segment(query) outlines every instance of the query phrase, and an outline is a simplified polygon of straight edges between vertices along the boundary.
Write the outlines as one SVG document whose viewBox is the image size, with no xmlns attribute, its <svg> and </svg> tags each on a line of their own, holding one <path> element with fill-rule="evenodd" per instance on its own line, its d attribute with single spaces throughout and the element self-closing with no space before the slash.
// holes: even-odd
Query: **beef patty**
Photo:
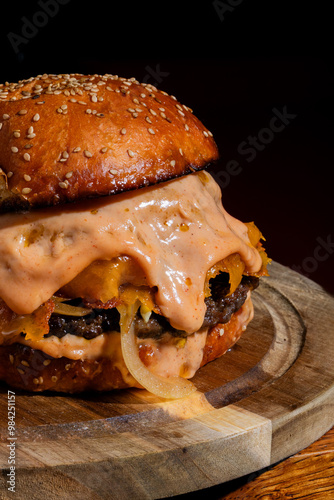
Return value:
<svg viewBox="0 0 334 500">
<path fill-rule="evenodd" d="M 214 326 L 218 323 L 227 323 L 233 314 L 239 310 L 244 303 L 246 299 L 248 291 L 257 288 L 259 282 L 258 278 L 245 276 L 235 291 L 229 295 L 228 273 L 221 273 L 210 281 L 211 292 L 211 296 L 205 299 L 207 309 L 202 327 L 210 327 Z M 67 334 L 81 336 L 87 339 L 92 339 L 103 333 L 113 331 L 120 331 L 119 321 L 120 317 L 116 308 L 109 309 L 93 309 L 89 315 L 79 318 L 71 316 L 64 316 L 56 314 L 52 315 L 49 321 L 50 331 L 46 337 L 54 335 L 60 338 Z M 139 311 L 134 321 L 135 331 L 136 335 L 140 338 L 158 338 L 163 334 L 167 332 L 176 337 L 183 337 L 188 336 L 186 332 L 173 328 L 169 323 L 167 319 L 160 315 L 153 312 L 147 322 L 141 317 Z"/>
</svg>

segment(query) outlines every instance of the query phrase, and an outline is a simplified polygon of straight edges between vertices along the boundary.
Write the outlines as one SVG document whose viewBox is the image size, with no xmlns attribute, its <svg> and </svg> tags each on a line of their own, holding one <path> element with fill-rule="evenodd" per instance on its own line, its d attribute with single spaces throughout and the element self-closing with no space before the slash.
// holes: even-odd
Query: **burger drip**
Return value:
<svg viewBox="0 0 334 500">
<path fill-rule="evenodd" d="M 141 269 L 150 287 L 157 287 L 154 299 L 157 307 L 173 327 L 190 333 L 198 331 L 203 322 L 205 313 L 204 288 L 207 271 L 216 263 L 232 254 L 239 254 L 248 273 L 256 273 L 261 269 L 262 261 L 259 253 L 250 243 L 246 225 L 227 214 L 222 205 L 220 188 L 209 174 L 201 172 L 148 188 L 59 207 L 40 209 L 25 213 L 2 214 L 0 225 L 0 296 L 16 314 L 30 314 L 92 263 L 98 260 L 110 260 L 122 255 L 131 257 Z"/>
</svg>

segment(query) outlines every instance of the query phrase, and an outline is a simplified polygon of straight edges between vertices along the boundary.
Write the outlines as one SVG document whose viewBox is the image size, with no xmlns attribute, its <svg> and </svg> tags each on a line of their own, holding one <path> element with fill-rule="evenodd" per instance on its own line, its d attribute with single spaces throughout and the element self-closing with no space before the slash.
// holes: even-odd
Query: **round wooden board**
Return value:
<svg viewBox="0 0 334 500">
<path fill-rule="evenodd" d="M 15 391 L 16 427 L 15 439 L 10 438 L 7 425 L 8 388 L 2 385 L 0 395 L 0 460 L 3 473 L 0 482 L 0 498 L 11 498 L 8 486 L 10 443 L 14 442 L 16 499 L 118 499 L 156 499 L 206 488 L 253 472 L 294 454 L 316 440 L 334 424 L 334 299 L 313 282 L 283 266 L 273 263 L 270 269 L 271 276 L 262 280 L 260 287 L 253 294 L 255 317 L 237 345 L 221 358 L 202 368 L 193 379 L 199 391 L 188 398 L 174 401 L 161 400 L 141 390 L 114 391 L 109 393 L 69 396 L 32 394 Z"/>
</svg>

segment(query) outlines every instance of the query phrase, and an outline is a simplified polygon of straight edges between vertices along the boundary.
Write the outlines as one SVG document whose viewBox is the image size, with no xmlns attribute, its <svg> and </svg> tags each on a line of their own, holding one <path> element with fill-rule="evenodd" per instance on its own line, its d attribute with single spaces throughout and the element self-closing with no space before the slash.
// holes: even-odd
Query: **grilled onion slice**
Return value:
<svg viewBox="0 0 334 500">
<path fill-rule="evenodd" d="M 181 377 L 173 377 L 165 378 L 151 373 L 141 360 L 139 354 L 134 328 L 133 320 L 140 305 L 139 300 L 135 303 L 127 306 L 121 306 L 117 307 L 120 314 L 121 342 L 122 352 L 125 363 L 129 371 L 139 384 L 152 393 L 162 398 L 171 399 L 175 399 L 188 396 L 197 390 L 192 382 Z"/>
</svg>

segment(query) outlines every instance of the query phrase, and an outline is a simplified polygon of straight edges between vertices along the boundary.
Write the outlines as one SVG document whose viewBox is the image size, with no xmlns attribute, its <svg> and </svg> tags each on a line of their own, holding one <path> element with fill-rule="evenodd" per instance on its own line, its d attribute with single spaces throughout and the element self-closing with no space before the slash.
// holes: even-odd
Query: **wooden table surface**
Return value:
<svg viewBox="0 0 334 500">
<path fill-rule="evenodd" d="M 181 495 L 175 498 L 197 500 L 203 499 L 212 500 L 295 500 L 299 499 L 316 500 L 334 500 L 334 427 L 321 438 L 300 452 L 284 460 L 273 466 L 215 487 L 188 495 Z"/>
<path fill-rule="evenodd" d="M 242 485 L 238 486 L 228 493 L 219 498 L 226 500 L 253 499 L 269 500 L 274 499 L 306 499 L 310 500 L 317 499 L 334 499 L 334 427 L 320 439 L 305 449 L 281 462 L 269 469 L 251 475 L 243 481 Z"/>
</svg>

